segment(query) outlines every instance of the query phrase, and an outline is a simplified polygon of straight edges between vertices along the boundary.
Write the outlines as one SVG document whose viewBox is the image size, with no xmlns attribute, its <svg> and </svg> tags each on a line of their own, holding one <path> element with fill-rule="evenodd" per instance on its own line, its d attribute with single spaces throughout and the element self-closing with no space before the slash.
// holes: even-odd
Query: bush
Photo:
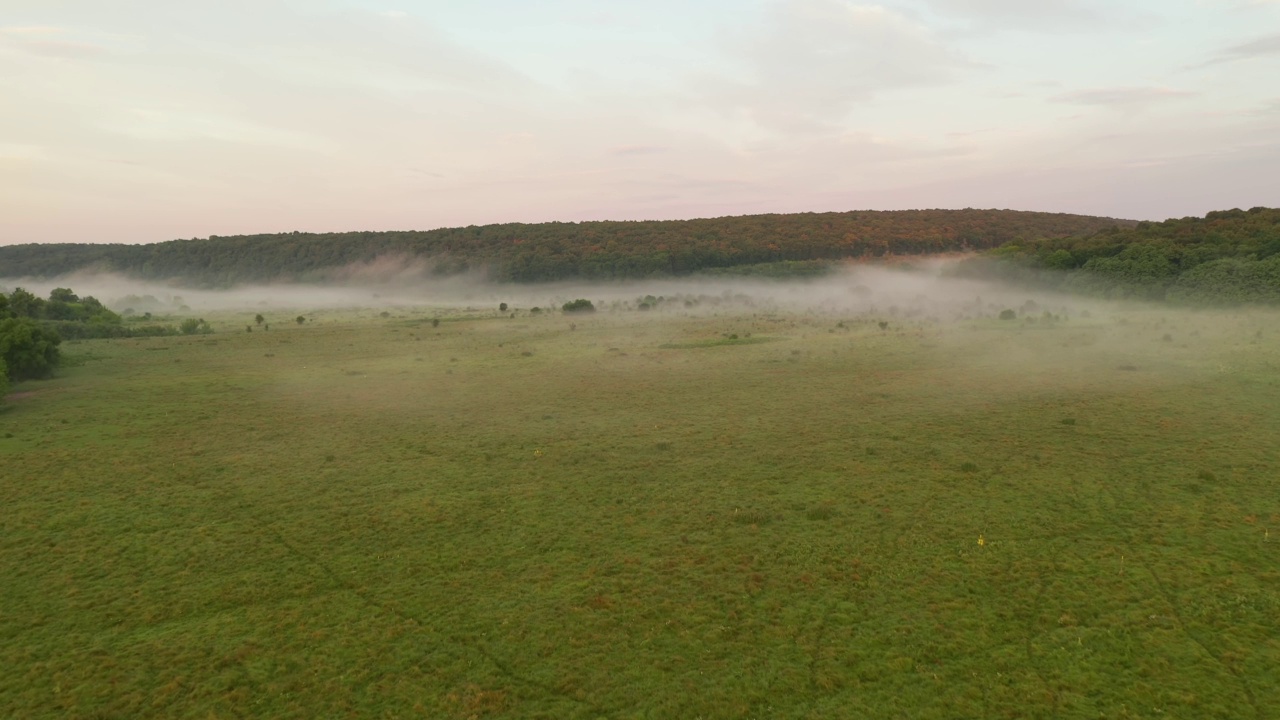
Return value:
<svg viewBox="0 0 1280 720">
<path fill-rule="evenodd" d="M 1011 309 L 1004 309 L 999 315 L 999 319 L 1004 320 L 1012 320 L 1016 319 L 1016 312 Z"/>
<path fill-rule="evenodd" d="M 9 318 L 0 321 L 0 356 L 7 368 L 7 376 L 12 380 L 47 377 L 60 360 L 58 347 L 62 338 L 54 331 L 26 318 Z"/>
<path fill-rule="evenodd" d="M 151 337 L 170 336 L 178 334 L 178 330 L 171 325 L 165 325 L 151 324 L 136 326 L 130 329 L 130 337 Z"/>
<path fill-rule="evenodd" d="M 0 399 L 2 399 L 8 392 L 10 388 L 10 382 L 7 373 L 7 368 L 2 357 L 0 359 Z"/>
<path fill-rule="evenodd" d="M 562 310 L 567 313 L 592 313 L 596 311 L 594 304 L 590 301 L 585 299 L 578 299 L 566 303 L 562 306 Z"/>
<path fill-rule="evenodd" d="M 179 329 L 181 333 L 185 335 L 200 334 L 207 334 L 213 332 L 211 327 L 204 319 L 188 318 L 180 324 Z"/>
</svg>

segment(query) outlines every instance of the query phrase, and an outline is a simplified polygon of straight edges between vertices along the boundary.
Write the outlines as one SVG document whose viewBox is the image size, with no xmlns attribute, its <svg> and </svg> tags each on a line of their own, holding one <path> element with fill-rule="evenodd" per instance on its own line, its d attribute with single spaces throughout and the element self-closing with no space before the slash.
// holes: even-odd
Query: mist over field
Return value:
<svg viewBox="0 0 1280 720">
<path fill-rule="evenodd" d="M 321 284 L 289 283 L 241 286 L 224 290 L 211 290 L 140 281 L 115 274 L 81 272 L 53 279 L 0 278 L 0 288 L 23 288 L 43 296 L 56 287 L 70 287 L 80 294 L 94 296 L 119 313 L 141 298 L 151 297 L 176 314 L 246 310 L 307 310 L 357 308 L 432 307 L 456 309 L 495 309 L 504 302 L 513 310 L 553 309 L 578 298 L 590 300 L 601 310 L 635 309 L 644 297 L 663 298 L 653 309 L 706 313 L 732 308 L 795 312 L 875 314 L 946 321 L 984 317 L 1031 303 L 1047 312 L 1069 315 L 1097 305 L 1095 301 L 999 283 L 947 277 L 946 272 L 956 258 L 919 258 L 909 265 L 848 264 L 822 277 L 807 279 L 761 279 L 719 276 L 693 276 L 675 279 L 519 284 L 487 282 L 479 274 L 433 278 L 418 266 L 389 263 L 363 266 L 346 274 L 346 281 Z"/>
</svg>

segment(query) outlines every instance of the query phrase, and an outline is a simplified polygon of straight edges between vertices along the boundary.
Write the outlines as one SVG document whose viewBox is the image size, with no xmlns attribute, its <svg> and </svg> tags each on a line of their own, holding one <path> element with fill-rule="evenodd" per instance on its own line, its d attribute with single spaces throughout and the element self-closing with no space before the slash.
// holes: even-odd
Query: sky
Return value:
<svg viewBox="0 0 1280 720">
<path fill-rule="evenodd" d="M 180 238 L 275 232 L 419 229 L 503 222 L 668 219 L 779 212 L 981 207 L 1164 219 L 1235 207 L 1280 206 L 1280 0 L 699 0 L 202 0 L 0 0 L 0 242 L 154 242 Z"/>
</svg>

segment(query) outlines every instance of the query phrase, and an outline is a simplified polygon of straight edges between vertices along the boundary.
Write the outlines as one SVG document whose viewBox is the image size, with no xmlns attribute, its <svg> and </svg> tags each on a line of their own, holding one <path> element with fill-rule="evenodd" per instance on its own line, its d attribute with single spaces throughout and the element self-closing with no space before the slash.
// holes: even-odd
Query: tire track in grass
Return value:
<svg viewBox="0 0 1280 720">
<path fill-rule="evenodd" d="M 1255 718 L 1263 718 L 1264 716 L 1259 708 L 1251 686 L 1241 673 L 1223 661 L 1209 649 L 1207 645 L 1195 634 L 1188 627 L 1183 618 L 1178 604 L 1150 563 L 1141 560 L 1142 566 L 1154 581 L 1158 590 L 1169 607 L 1178 625 L 1180 631 L 1195 644 L 1218 665 L 1235 677 L 1240 684 L 1251 707 Z"/>
<path fill-rule="evenodd" d="M 1048 580 L 1042 578 L 1039 583 L 1039 587 L 1028 611 L 1025 632 L 1025 651 L 1028 665 L 1035 673 L 1049 693 L 1052 701 L 1051 717 L 1060 717 L 1060 707 L 1059 694 L 1050 682 L 1035 658 L 1032 645 L 1033 638 L 1036 634 L 1034 625 L 1043 608 L 1044 599 L 1049 584 Z M 1064 547 L 1061 543 L 1052 553 L 1050 561 L 1056 577 L 1060 568 L 1059 559 L 1063 551 Z"/>
<path fill-rule="evenodd" d="M 816 695 L 819 689 L 817 678 L 817 667 L 822 649 L 822 643 L 825 636 L 828 623 L 835 603 L 827 603 L 815 634 L 808 670 L 809 674 L 809 685 L 814 694 L 813 700 L 810 708 L 817 699 Z"/>
<path fill-rule="evenodd" d="M 1042 614 L 1045 604 L 1045 598 L 1052 579 L 1062 575 L 1062 556 L 1073 542 L 1077 544 L 1088 539 L 1066 535 L 1061 532 L 1052 533 L 1036 533 L 1017 538 L 1014 542 L 1025 543 L 1043 543 L 1051 548 L 1048 557 L 1052 572 L 1049 578 L 1041 577 L 1037 590 L 1027 614 L 1024 647 L 1028 665 L 1035 673 L 1049 693 L 1052 702 L 1051 717 L 1061 717 L 1061 694 L 1045 674 L 1042 664 L 1036 660 L 1033 648 L 1033 640 L 1038 634 L 1035 627 L 1036 619 Z M 1079 491 L 1069 492 L 1063 500 L 1072 507 L 1074 514 L 1082 516 L 1088 513 L 1081 505 Z"/>
<path fill-rule="evenodd" d="M 281 546 L 306 563 L 315 567 L 340 588 L 351 593 L 370 608 L 396 617 L 420 630 L 424 630 L 428 625 L 422 619 L 393 605 L 378 601 L 346 580 L 329 565 L 295 546 L 268 520 L 256 514 L 240 488 L 235 486 L 239 506 L 274 538 Z M 558 697 L 582 705 L 598 715 L 607 716 L 616 714 L 616 710 L 608 709 L 588 700 L 584 700 L 548 684 L 524 676 L 513 670 L 479 641 L 466 643 L 514 684 L 538 690 L 550 697 Z M 466 661 L 465 654 L 446 648 L 446 653 L 456 660 Z M 458 674 L 453 681 L 459 681 L 463 678 Z"/>
<path fill-rule="evenodd" d="M 1145 555 L 1136 551 L 1137 545 L 1134 536 L 1133 523 L 1123 523 L 1117 522 L 1115 526 L 1123 536 L 1131 557 L 1135 558 L 1143 569 L 1152 579 L 1161 597 L 1169 608 L 1181 633 L 1195 645 L 1218 666 L 1237 679 L 1256 719 L 1265 717 L 1259 707 L 1251 685 L 1241 673 L 1214 654 L 1203 640 L 1190 630 L 1183 617 L 1179 604 L 1151 563 L 1145 559 Z M 1139 483 L 1144 502 L 1149 507 L 1155 507 L 1148 482 L 1143 481 Z M 1122 506 L 1110 484 L 1103 482 L 1101 485 L 1117 507 Z"/>
</svg>

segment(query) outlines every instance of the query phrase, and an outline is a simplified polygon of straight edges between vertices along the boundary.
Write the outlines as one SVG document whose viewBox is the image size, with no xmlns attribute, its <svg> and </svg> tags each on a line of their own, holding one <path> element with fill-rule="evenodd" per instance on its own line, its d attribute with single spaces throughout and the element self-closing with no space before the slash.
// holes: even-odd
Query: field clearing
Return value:
<svg viewBox="0 0 1280 720">
<path fill-rule="evenodd" d="M 311 323 L 238 333 L 245 316 L 212 317 L 217 334 L 65 343 L 68 364 L 54 380 L 21 384 L 0 410 L 0 715 L 21 718 L 468 717 L 598 718 L 1101 717 L 1268 718 L 1280 715 L 1280 313 L 1122 310 L 1059 323 L 985 320 L 957 323 L 745 310 L 710 315 L 628 312 L 507 317 L 419 310 L 320 313 Z"/>
</svg>

